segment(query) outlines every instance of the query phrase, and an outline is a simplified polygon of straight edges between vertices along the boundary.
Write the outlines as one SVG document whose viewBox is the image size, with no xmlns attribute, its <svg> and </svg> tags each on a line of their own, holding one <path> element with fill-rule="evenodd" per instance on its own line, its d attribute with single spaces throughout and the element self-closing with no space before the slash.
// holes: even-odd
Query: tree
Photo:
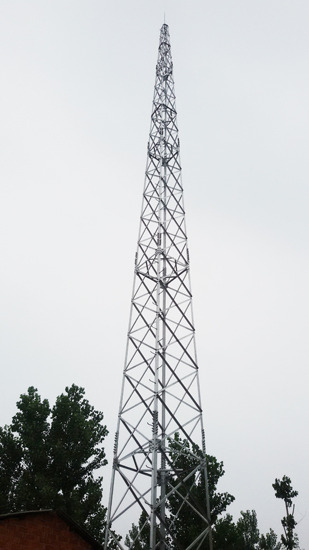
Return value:
<svg viewBox="0 0 309 550">
<path fill-rule="evenodd" d="M 213 528 L 213 532 L 214 550 L 259 550 L 259 532 L 256 513 L 254 510 L 247 510 L 246 512 L 240 511 L 240 517 L 236 523 L 233 522 L 233 517 L 229 514 L 219 519 L 215 524 Z"/>
<path fill-rule="evenodd" d="M 216 522 L 213 532 L 214 550 L 280 550 L 281 544 L 277 542 L 277 536 L 272 529 L 265 535 L 259 535 L 258 525 L 256 512 L 248 510 L 246 512 L 240 511 L 240 517 L 236 523 L 233 522 L 233 517 L 228 514 Z"/>
<path fill-rule="evenodd" d="M 149 547 L 150 533 L 150 524 L 149 519 L 145 511 L 142 512 L 139 518 L 138 525 L 132 524 L 132 526 L 125 538 L 125 545 L 135 550 L 149 550 L 150 546 Z"/>
<path fill-rule="evenodd" d="M 214 550 L 238 550 L 240 545 L 239 532 L 236 525 L 233 521 L 232 515 L 227 514 L 223 517 L 218 519 L 213 527 L 213 533 L 212 531 L 213 540 L 213 544 Z"/>
<path fill-rule="evenodd" d="M 269 532 L 265 536 L 261 535 L 259 544 L 259 548 L 262 550 L 280 550 L 281 546 L 281 542 L 277 542 L 277 536 L 274 531 L 271 528 Z"/>
<path fill-rule="evenodd" d="M 256 549 L 260 539 L 257 518 L 256 512 L 248 510 L 245 512 L 241 511 L 241 516 L 237 523 L 237 528 L 239 535 L 243 542 L 242 547 L 246 550 L 254 550 Z"/>
<path fill-rule="evenodd" d="M 167 507 L 170 513 L 170 527 L 173 540 L 178 540 L 183 547 L 187 547 L 204 529 L 205 525 L 204 521 L 195 514 L 189 506 L 181 506 L 181 498 L 176 492 L 170 496 L 167 503 Z M 223 462 L 218 462 L 214 456 L 206 455 L 211 523 L 214 524 L 217 519 L 234 500 L 234 496 L 228 493 L 221 493 L 217 491 L 217 485 L 219 480 L 224 474 Z M 191 444 L 187 440 L 181 441 L 177 432 L 172 440 L 169 441 L 169 450 L 174 467 L 176 472 L 184 472 L 184 478 L 187 471 L 192 471 L 199 462 L 198 457 L 202 456 L 202 452 L 197 445 Z M 190 487 L 187 487 L 182 481 L 182 486 L 177 491 L 185 496 L 189 492 L 196 509 L 205 510 L 206 506 L 206 485 L 203 471 L 198 471 L 195 476 L 194 485 L 190 480 Z M 170 485 L 177 486 L 182 479 L 176 473 L 170 481 Z M 179 454 L 180 447 L 184 450 Z"/>
<path fill-rule="evenodd" d="M 11 427 L 6 426 L 3 428 L 0 427 L 0 513 L 3 513 L 14 508 L 14 498 L 16 485 L 20 476 L 21 470 L 22 451 L 19 443 L 12 432 Z"/>
<path fill-rule="evenodd" d="M 292 502 L 292 498 L 296 497 L 299 493 L 293 489 L 291 485 L 291 479 L 284 475 L 281 481 L 276 478 L 274 484 L 272 485 L 275 491 L 275 496 L 278 498 L 283 499 L 285 504 L 286 514 L 281 521 L 284 531 L 284 535 L 281 535 L 281 539 L 283 544 L 287 550 L 292 550 L 299 547 L 298 541 L 298 537 L 294 530 L 297 524 L 294 518 L 294 509 L 295 507 Z M 293 504 L 293 509 L 290 513 L 290 507 L 291 509 Z"/>
<path fill-rule="evenodd" d="M 102 444 L 108 432 L 106 426 L 102 424 L 103 413 L 96 411 L 85 398 L 85 390 L 73 384 L 70 388 L 65 387 L 65 393 L 58 396 L 52 410 L 47 399 L 42 400 L 34 386 L 28 389 L 28 393 L 21 395 L 17 405 L 18 411 L 13 418 L 11 425 L 0 429 L 0 513 L 47 508 L 62 509 L 100 541 L 103 537 L 105 510 L 101 503 L 102 495 L 102 477 L 94 478 L 94 471 L 106 464 L 105 453 Z"/>
<path fill-rule="evenodd" d="M 21 458 L 19 466 L 19 474 L 12 495 L 11 511 L 38 509 L 41 508 L 47 508 L 50 500 L 52 490 L 49 475 L 49 443 L 48 439 L 49 427 L 47 420 L 51 412 L 48 400 L 42 401 L 35 388 L 30 387 L 27 394 L 21 395 L 17 405 L 19 412 L 13 417 L 10 429 L 15 434 L 14 439 L 16 445 L 16 449 L 20 448 Z"/>
</svg>

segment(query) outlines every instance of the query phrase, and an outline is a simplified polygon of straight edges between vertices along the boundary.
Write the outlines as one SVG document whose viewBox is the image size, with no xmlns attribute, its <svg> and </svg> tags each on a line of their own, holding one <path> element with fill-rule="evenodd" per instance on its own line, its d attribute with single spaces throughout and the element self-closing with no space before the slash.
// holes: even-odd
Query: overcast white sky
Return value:
<svg viewBox="0 0 309 550">
<path fill-rule="evenodd" d="M 298 492 L 295 515 L 302 549 L 309 547 L 308 404 L 309 253 L 308 192 L 309 158 L 309 0 L 26 0 L 0 0 L 0 118 L 0 189 L 0 357 L 2 373 L 0 389 L 0 425 L 10 422 L 19 396 L 32 384 L 51 401 L 73 382 L 86 388 L 87 398 L 102 411 L 111 434 L 106 446 L 110 455 L 116 422 L 124 356 L 151 107 L 159 33 L 165 15 L 170 28 L 178 110 L 196 328 L 208 451 L 224 461 L 226 473 L 220 489 L 230 491 L 237 498 L 230 510 L 237 519 L 240 510 L 256 509 L 262 533 L 272 527 L 280 535 L 283 506 L 270 487 L 276 477 L 289 476 Z M 108 497 L 109 472 L 104 473 L 105 505 Z"/>
</svg>

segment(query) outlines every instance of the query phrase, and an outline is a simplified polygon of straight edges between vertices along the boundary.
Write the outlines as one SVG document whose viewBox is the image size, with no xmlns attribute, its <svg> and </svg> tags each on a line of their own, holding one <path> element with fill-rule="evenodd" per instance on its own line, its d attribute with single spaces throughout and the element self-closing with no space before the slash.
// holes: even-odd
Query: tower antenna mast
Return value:
<svg viewBox="0 0 309 550">
<path fill-rule="evenodd" d="M 135 258 L 135 274 L 117 428 L 115 436 L 113 465 L 108 509 L 105 548 L 124 548 L 114 533 L 121 533 L 135 521 L 135 526 L 126 542 L 132 550 L 146 546 L 153 550 L 198 550 L 205 547 L 205 540 L 209 541 L 208 548 L 212 549 L 206 453 L 192 307 L 189 261 L 181 171 L 172 60 L 168 25 L 164 23 L 161 29 L 147 157 L 147 162 L 137 250 Z M 181 519 L 185 517 L 194 528 L 188 533 L 180 532 Z M 196 485 L 202 488 L 203 498 L 197 498 Z"/>
</svg>

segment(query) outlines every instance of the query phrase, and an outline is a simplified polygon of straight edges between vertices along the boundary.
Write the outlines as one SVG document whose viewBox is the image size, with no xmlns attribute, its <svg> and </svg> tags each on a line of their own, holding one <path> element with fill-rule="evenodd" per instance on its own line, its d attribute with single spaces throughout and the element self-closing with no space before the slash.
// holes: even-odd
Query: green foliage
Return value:
<svg viewBox="0 0 309 550">
<path fill-rule="evenodd" d="M 203 470 L 198 470 L 195 476 L 193 484 L 191 479 L 184 484 L 183 480 L 186 476 L 187 472 L 192 471 L 200 462 L 202 456 L 202 452 L 197 445 L 191 445 L 188 441 L 180 439 L 177 433 L 175 437 L 169 441 L 169 451 L 176 472 L 182 472 L 182 476 L 175 474 L 170 482 L 174 487 L 181 482 L 181 486 L 178 490 L 184 497 L 190 493 L 190 498 L 196 509 L 201 511 L 202 515 L 205 515 L 206 503 L 206 484 Z M 170 513 L 170 524 L 172 539 L 177 541 L 184 547 L 188 546 L 205 528 L 205 522 L 188 506 L 181 506 L 181 500 L 176 492 L 168 500 L 167 507 Z M 209 493 L 211 522 L 214 523 L 219 515 L 223 513 L 227 507 L 235 498 L 228 493 L 218 493 L 217 486 L 219 480 L 224 474 L 223 463 L 218 461 L 214 456 L 206 455 Z"/>
<path fill-rule="evenodd" d="M 0 513 L 13 509 L 13 505 L 16 486 L 21 474 L 22 449 L 19 442 L 12 432 L 11 427 L 5 425 L 4 429 L 0 427 Z"/>
<path fill-rule="evenodd" d="M 245 512 L 242 511 L 237 523 L 234 523 L 232 516 L 228 514 L 224 517 L 219 519 L 214 526 L 213 533 L 213 542 L 214 550 L 280 550 L 281 546 L 280 542 L 277 542 L 277 536 L 272 529 L 265 535 L 260 536 L 258 526 L 256 512 L 248 510 Z"/>
<path fill-rule="evenodd" d="M 291 479 L 284 475 L 281 481 L 277 478 L 275 479 L 275 483 L 272 485 L 275 491 L 275 495 L 277 499 L 278 498 L 283 499 L 287 507 L 288 508 L 292 507 L 292 498 L 298 496 L 298 492 L 293 489 L 291 485 Z"/>
<path fill-rule="evenodd" d="M 284 500 L 286 512 L 286 515 L 281 521 L 284 531 L 284 535 L 281 535 L 281 539 L 284 547 L 288 550 L 292 550 L 299 547 L 299 543 L 297 534 L 295 532 L 295 528 L 297 524 L 294 518 L 294 506 L 292 512 L 290 512 L 290 508 L 292 508 L 292 498 L 296 497 L 299 493 L 292 488 L 290 477 L 283 476 L 282 481 L 276 478 L 273 487 L 275 491 L 275 496 L 280 499 Z"/>
<path fill-rule="evenodd" d="M 281 546 L 281 542 L 277 542 L 277 536 L 274 531 L 271 528 L 269 532 L 265 536 L 261 535 L 259 544 L 259 548 L 262 550 L 280 550 Z"/>
<path fill-rule="evenodd" d="M 51 411 L 47 400 L 42 401 L 35 388 L 30 387 L 27 394 L 21 395 L 17 405 L 19 412 L 13 417 L 11 427 L 12 431 L 17 435 L 15 440 L 21 451 L 20 474 L 15 487 L 12 504 L 14 511 L 47 508 L 52 494 L 49 477 L 49 462 L 50 464 L 48 435 L 49 433 L 49 425 L 47 420 Z"/>
<path fill-rule="evenodd" d="M 95 410 L 84 396 L 85 390 L 73 385 L 65 389 L 65 393 L 60 395 L 51 410 L 48 400 L 42 400 L 35 388 L 30 387 L 27 394 L 22 394 L 17 404 L 18 411 L 12 420 L 12 425 L 0 429 L 0 513 L 47 508 L 60 508 L 70 515 L 76 522 L 83 526 L 98 540 L 102 540 L 105 516 L 105 508 L 101 505 L 102 493 L 102 477 L 94 479 L 94 471 L 106 464 L 105 453 L 102 444 L 107 433 L 106 426 L 102 425 L 103 414 Z"/>
<path fill-rule="evenodd" d="M 213 533 L 212 531 L 213 541 L 213 546 L 214 550 L 238 550 L 239 546 L 239 533 L 236 525 L 233 521 L 233 517 L 229 514 L 227 514 L 223 517 L 218 519 L 213 527 Z"/>
<path fill-rule="evenodd" d="M 134 550 L 149 550 L 150 530 L 150 524 L 146 512 L 142 510 L 137 527 L 134 523 L 130 531 L 129 529 L 129 533 L 125 538 L 125 545 L 132 548 Z"/>
<path fill-rule="evenodd" d="M 239 535 L 243 542 L 243 548 L 246 550 L 255 550 L 259 541 L 259 532 L 257 518 L 256 513 L 253 509 L 251 512 L 248 510 L 245 512 L 241 511 L 241 516 L 237 523 L 237 528 Z"/>
<path fill-rule="evenodd" d="M 248 510 L 245 512 L 241 511 L 241 515 L 237 523 L 234 523 L 232 516 L 228 514 L 224 517 L 219 519 L 215 524 L 213 528 L 213 542 L 214 550 L 258 550 L 259 546 L 259 532 L 256 513 L 254 510 Z"/>
</svg>

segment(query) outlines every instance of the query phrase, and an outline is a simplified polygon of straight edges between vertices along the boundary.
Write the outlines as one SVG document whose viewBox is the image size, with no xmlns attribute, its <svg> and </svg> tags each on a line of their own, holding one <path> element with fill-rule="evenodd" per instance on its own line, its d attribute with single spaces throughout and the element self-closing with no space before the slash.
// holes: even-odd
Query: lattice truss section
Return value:
<svg viewBox="0 0 309 550">
<path fill-rule="evenodd" d="M 133 549 L 138 539 L 144 540 L 146 531 L 150 538 L 150 548 L 185 548 L 181 541 L 175 540 L 175 524 L 182 513 L 196 514 L 201 525 L 200 532 L 187 548 L 200 548 L 209 532 L 206 500 L 202 505 L 194 499 L 191 489 L 202 471 L 207 484 L 205 452 L 200 454 L 192 444 L 196 443 L 203 449 L 203 428 L 195 344 L 189 269 L 189 262 L 181 172 L 172 61 L 168 27 L 165 23 L 161 29 L 156 75 L 138 245 L 135 260 L 135 275 L 119 416 L 115 440 L 113 470 L 108 515 L 108 525 L 117 532 L 123 534 L 123 526 L 138 525 L 139 515 L 144 511 L 145 525 L 140 525 L 131 544 Z M 184 453 L 193 460 L 186 460 L 186 470 L 180 467 Z M 172 500 L 178 509 L 171 514 L 170 504 Z M 106 546 L 113 534 L 107 530 Z M 121 549 L 124 542 L 116 542 Z"/>
</svg>

